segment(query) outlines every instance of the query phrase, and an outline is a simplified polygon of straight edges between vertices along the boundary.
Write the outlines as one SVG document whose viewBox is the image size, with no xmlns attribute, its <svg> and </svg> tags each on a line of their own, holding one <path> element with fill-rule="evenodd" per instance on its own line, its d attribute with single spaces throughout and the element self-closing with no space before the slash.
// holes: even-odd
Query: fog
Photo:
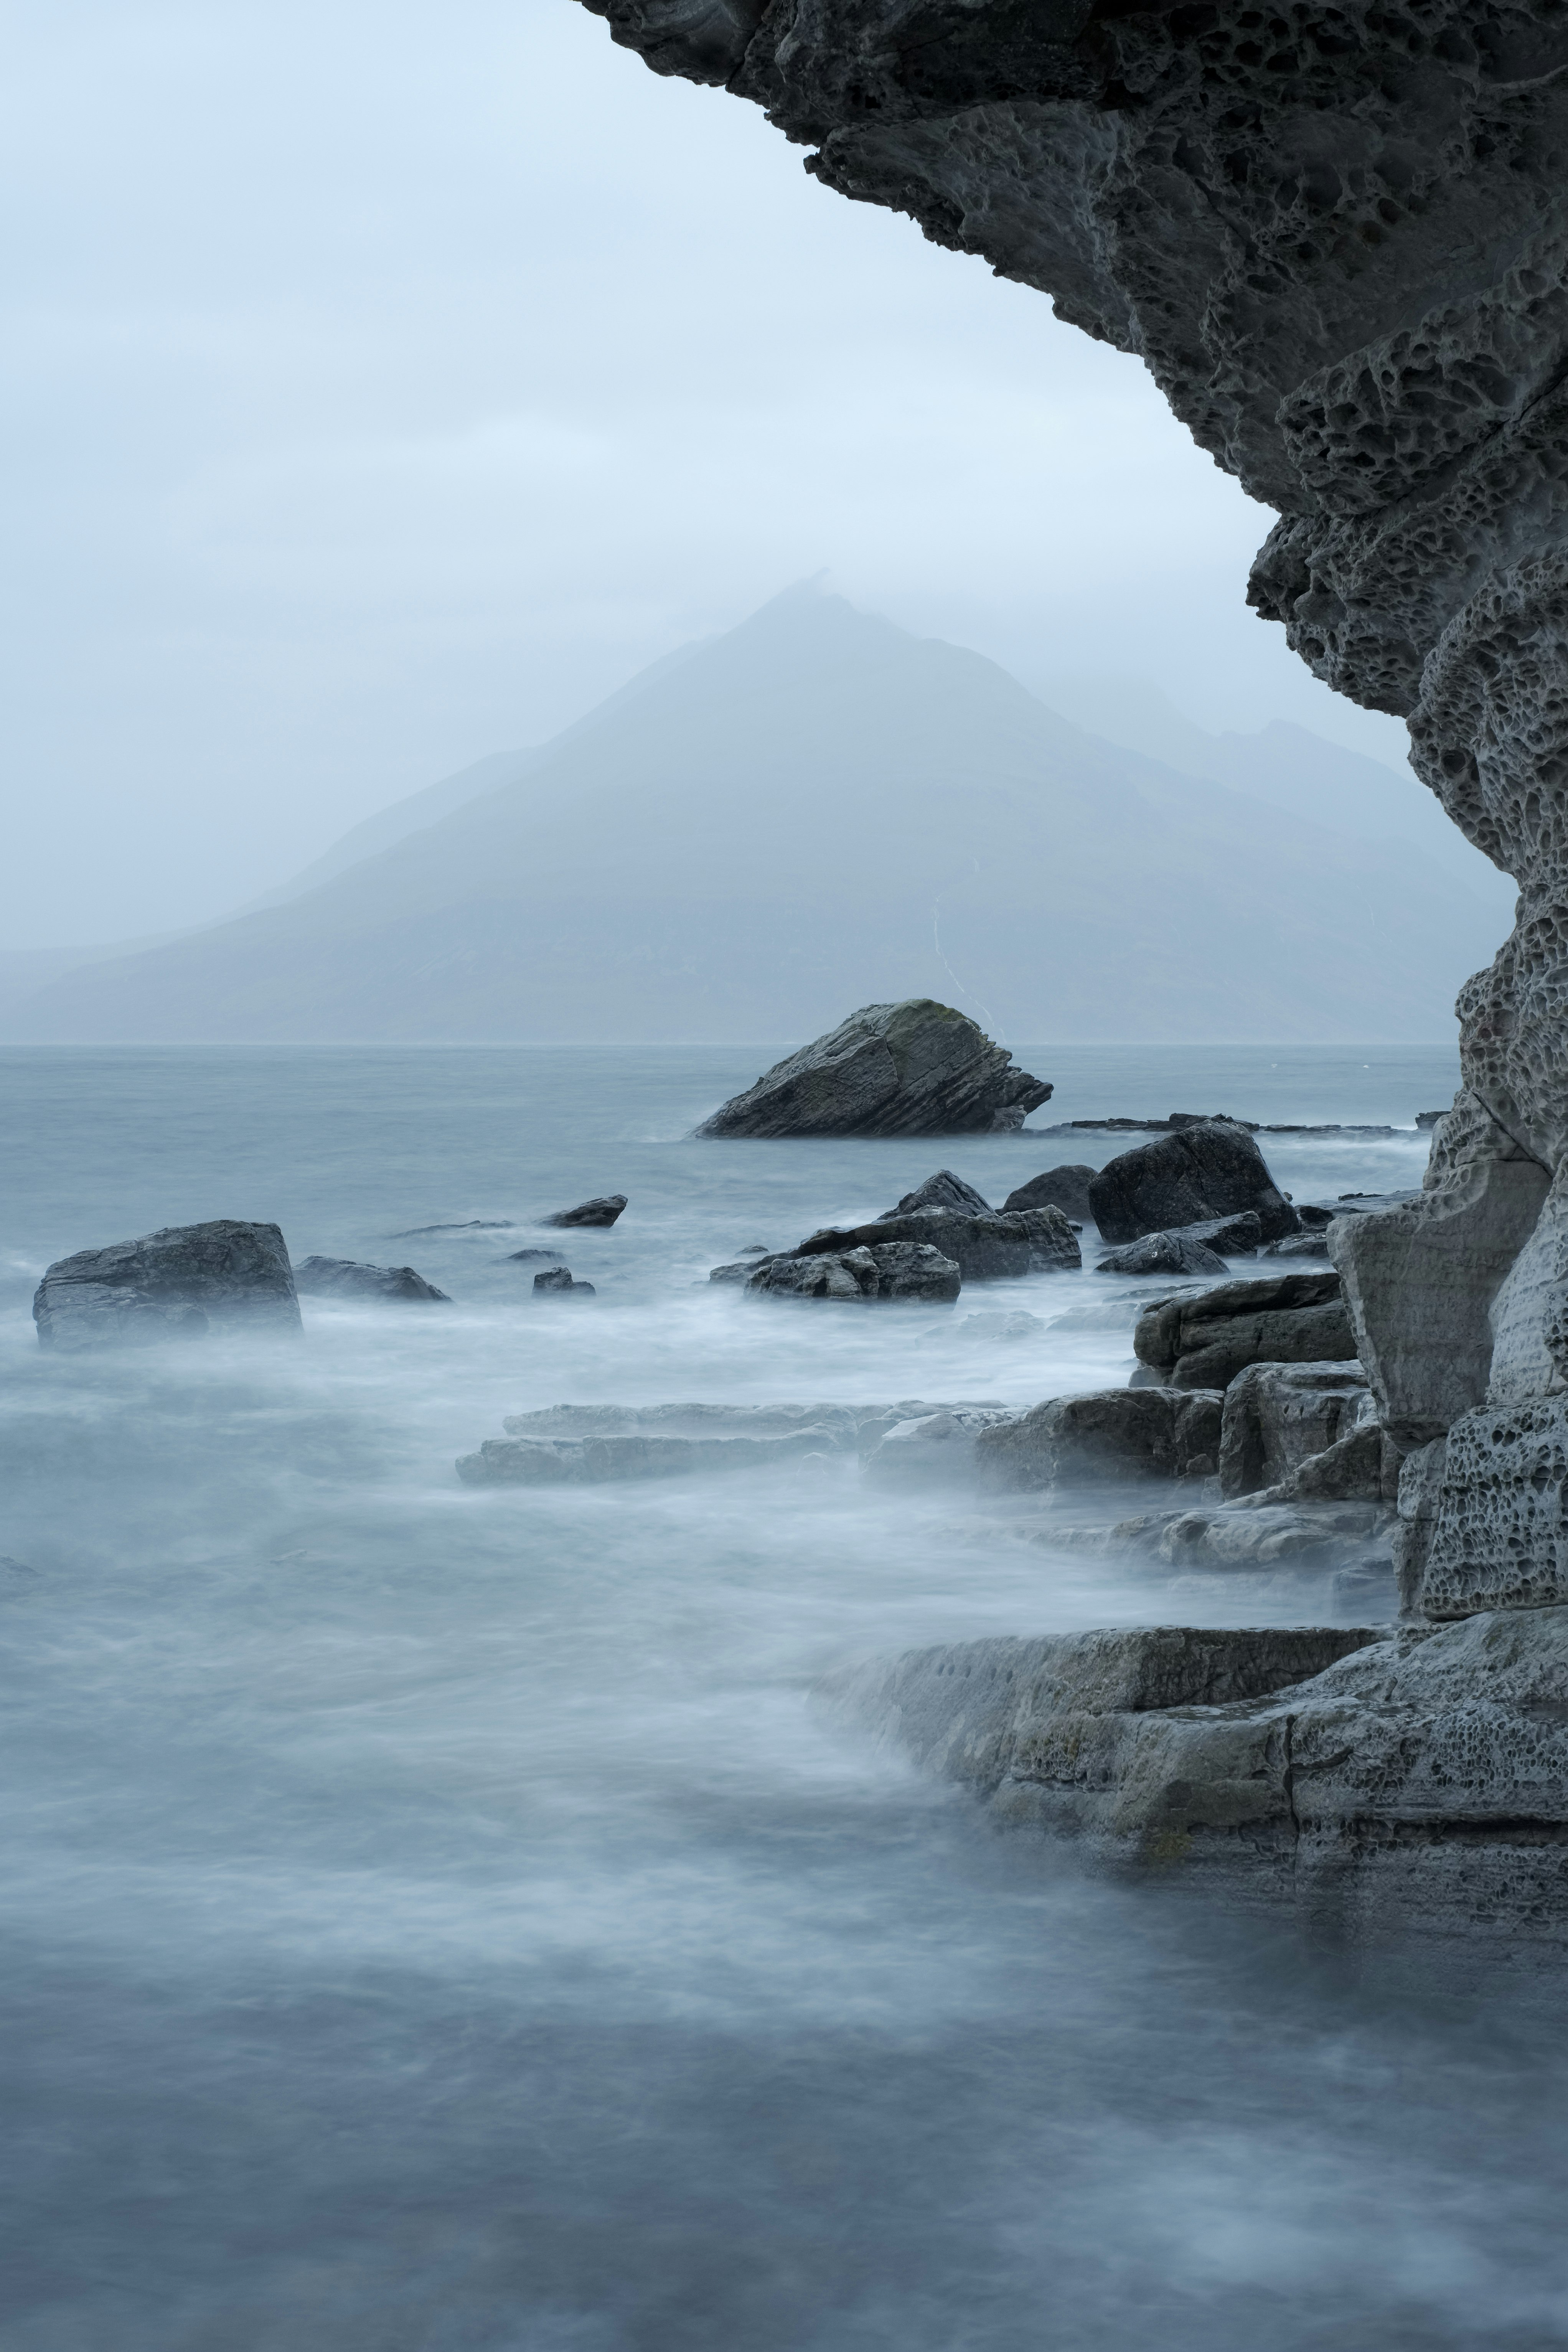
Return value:
<svg viewBox="0 0 1568 2352">
<path fill-rule="evenodd" d="M 811 1701 L 824 1667 L 937 1639 L 1133 1622 L 1298 1622 L 1331 1605 L 1321 1575 L 1179 1580 L 1028 1540 L 963 1487 L 890 1493 L 837 1460 L 744 1477 L 555 1490 L 465 1488 L 451 1465 L 510 1412 L 552 1402 L 1034 1396 L 1127 1377 L 1132 1284 L 1068 1274 L 969 1289 L 953 1312 L 772 1307 L 706 1284 L 709 1264 L 893 1198 L 934 1164 L 930 1144 L 687 1144 L 685 1129 L 752 1070 L 745 1054 L 234 1053 L 12 1054 L 5 1071 L 28 1143 L 6 1142 L 3 1370 L 7 1633 L 7 2347 L 890 2347 L 1088 2346 L 1540 2346 L 1563 2340 L 1562 2067 L 1517 1988 L 1420 1982 L 1407 1954 L 1314 1955 L 1283 1926 L 1189 1912 L 1172 1891 L 1084 1881 L 1067 1853 L 982 1831 L 968 1796 L 921 1780 Z M 454 1303 L 374 1312 L 311 1300 L 293 1347 L 212 1340 L 120 1354 L 40 1354 L 25 1308 L 47 1258 L 162 1221 L 223 1212 L 280 1218 L 291 1247 L 415 1263 Z M 1227 1085 L 1242 1112 L 1398 1120 L 1387 1141 L 1281 1139 L 1275 1173 L 1300 1195 L 1412 1181 L 1425 1152 L 1409 1116 L 1453 1083 L 1447 1051 L 1068 1055 L 1051 1114 L 1087 1116 Z M 544 1239 L 532 1220 L 611 1181 L 632 1196 L 618 1227 L 563 1237 L 595 1299 L 540 1306 L 508 1250 Z M 940 1156 L 993 1197 L 1059 1151 L 1026 1135 L 944 1146 Z M 1001 1305 L 1048 1326 L 1011 1349 L 963 1322 Z M 508 1230 L 405 1237 L 409 1225 L 510 1218 Z"/>
<path fill-rule="evenodd" d="M 353 823 L 479 758 L 547 739 L 661 653 L 735 623 L 786 584 L 824 566 L 852 600 L 997 658 L 1031 686 L 1075 669 L 1150 678 L 1214 729 L 1289 718 L 1402 763 L 1404 730 L 1331 697 L 1244 607 L 1244 574 L 1271 520 L 1193 447 L 1138 363 L 1057 323 L 1045 299 L 923 242 L 907 221 L 831 196 L 752 110 L 650 73 L 566 0 L 480 0 L 457 13 L 393 5 L 67 0 L 9 16 L 3 161 L 14 240 L 5 299 L 5 865 L 0 882 L 0 945 L 28 949 L 136 939 L 219 919 L 286 879 Z"/>
</svg>

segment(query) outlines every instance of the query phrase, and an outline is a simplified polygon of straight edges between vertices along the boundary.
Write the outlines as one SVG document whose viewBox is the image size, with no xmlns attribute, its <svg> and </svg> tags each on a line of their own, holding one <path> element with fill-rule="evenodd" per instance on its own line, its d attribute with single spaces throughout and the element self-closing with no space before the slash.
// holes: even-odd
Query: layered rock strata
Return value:
<svg viewBox="0 0 1568 2352">
<path fill-rule="evenodd" d="M 1568 1608 L 1481 1613 L 1447 1628 L 1224 1630 L 1159 1628 L 956 1644 L 837 1675 L 821 1687 L 825 1702 L 949 1778 L 970 1785 L 995 1820 L 1068 1837 L 1102 1864 L 1208 1883 L 1238 1905 L 1288 1904 L 1320 1928 L 1360 1939 L 1421 1927 L 1433 1936 L 1479 1941 L 1495 1968 L 1501 1924 L 1515 1952 L 1568 1953 Z"/>
<path fill-rule="evenodd" d="M 867 1007 L 763 1074 L 751 1087 L 724 1104 L 694 1131 L 700 1137 L 919 1136 L 1013 1131 L 1052 1093 L 1052 1086 L 1012 1066 L 1012 1056 L 962 1013 L 927 999 Z"/>
</svg>

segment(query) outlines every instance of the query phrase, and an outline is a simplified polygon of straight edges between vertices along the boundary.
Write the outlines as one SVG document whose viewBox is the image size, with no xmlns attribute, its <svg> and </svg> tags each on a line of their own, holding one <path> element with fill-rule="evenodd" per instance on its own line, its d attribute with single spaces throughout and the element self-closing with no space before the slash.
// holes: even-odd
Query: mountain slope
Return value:
<svg viewBox="0 0 1568 2352">
<path fill-rule="evenodd" d="M 1494 950 L 1503 927 L 1483 898 L 1415 850 L 1341 836 L 1083 734 L 980 655 L 909 635 L 826 595 L 794 591 L 731 632 L 658 668 L 527 761 L 524 772 L 297 898 L 155 950 L 72 972 L 33 997 L 12 1034 L 72 1039 L 758 1039 L 811 1034 L 864 1002 L 929 993 L 973 1012 L 1002 1034 L 1195 1038 L 1436 1037 L 1446 1034 L 1455 989 Z"/>
</svg>

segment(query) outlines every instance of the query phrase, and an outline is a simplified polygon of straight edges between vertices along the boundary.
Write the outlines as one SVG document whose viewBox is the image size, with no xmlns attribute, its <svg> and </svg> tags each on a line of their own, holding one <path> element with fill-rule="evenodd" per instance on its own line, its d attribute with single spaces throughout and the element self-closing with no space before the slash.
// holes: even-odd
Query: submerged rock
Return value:
<svg viewBox="0 0 1568 2352">
<path fill-rule="evenodd" d="M 1357 1357 L 1356 1342 L 1341 1297 L 1338 1275 L 1331 1270 L 1229 1283 L 1207 1291 L 1184 1293 L 1147 1307 L 1137 1322 L 1132 1344 L 1140 1362 L 1162 1381 L 1184 1389 L 1223 1388 L 1249 1363 L 1346 1361 Z"/>
<path fill-rule="evenodd" d="M 823 1402 L 741 1406 L 687 1402 L 651 1406 L 560 1405 L 504 1419 L 505 1440 L 489 1440 L 458 1463 L 458 1473 L 468 1484 L 582 1484 L 764 1468 L 781 1463 L 870 1455 L 894 1428 L 920 1420 L 954 1417 L 966 1423 L 1004 1411 L 994 1403 L 933 1404 L 910 1399 L 899 1403 L 850 1407 Z"/>
<path fill-rule="evenodd" d="M 746 1137 L 936 1135 L 1012 1131 L 1053 1092 L 1051 1086 L 1011 1066 L 1011 1054 L 993 1043 L 968 1017 L 931 999 L 863 1007 L 831 1032 L 770 1069 L 751 1088 L 731 1099 L 694 1131 L 698 1137 Z"/>
<path fill-rule="evenodd" d="M 976 1458 L 976 1443 L 982 1433 L 1015 1417 L 1005 1407 L 955 1406 L 937 1409 L 897 1422 L 879 1437 L 863 1459 L 867 1476 L 889 1485 L 921 1485 L 973 1478 Z"/>
<path fill-rule="evenodd" d="M 1477 1940 L 1498 1949 L 1568 1948 L 1568 1608 L 1481 1613 L 1456 1625 L 1434 1628 L 1151 1629 L 985 1641 L 926 1651 L 828 1677 L 823 1701 L 948 1778 L 973 1785 L 994 1819 L 1077 1840 L 1095 1861 L 1186 1877 L 1247 1908 L 1279 1902 L 1352 1941 L 1410 1929 Z"/>
<path fill-rule="evenodd" d="M 1179 1392 L 1169 1388 L 1120 1389 L 1049 1400 L 988 1428 L 976 1438 L 975 1463 L 983 1485 L 997 1491 L 1034 1491 L 1069 1485 L 1114 1483 L 1156 1477 L 1206 1476 L 1215 1472 L 1220 1441 L 1222 1399 L 1218 1392 Z"/>
<path fill-rule="evenodd" d="M 1031 1273 L 1077 1269 L 1082 1265 L 1079 1244 L 1063 1214 L 1051 1207 L 1008 1214 L 988 1212 L 984 1213 L 930 1206 L 847 1229 L 828 1228 L 808 1237 L 791 1256 L 801 1257 L 897 1243 L 926 1243 L 957 1263 L 965 1282 L 1021 1277 Z"/>
<path fill-rule="evenodd" d="M 1089 1188 L 1098 1171 L 1085 1164 L 1067 1163 L 1047 1170 L 1009 1193 L 1002 1206 L 1006 1213 L 1048 1206 L 1058 1208 L 1071 1221 L 1080 1223 L 1091 1220 Z"/>
<path fill-rule="evenodd" d="M 535 1275 L 532 1286 L 535 1296 L 546 1297 L 591 1297 L 596 1295 L 595 1286 L 589 1282 L 574 1279 L 569 1268 L 563 1266 L 552 1266 Z"/>
<path fill-rule="evenodd" d="M 548 1227 L 573 1227 L 606 1228 L 614 1225 L 627 1205 L 627 1196 L 613 1195 L 592 1199 L 573 1208 L 544 1216 L 538 1221 Z"/>
<path fill-rule="evenodd" d="M 312 1255 L 294 1269 L 296 1287 L 300 1294 L 369 1297 L 395 1300 L 449 1303 L 449 1296 L 432 1285 L 409 1266 L 387 1267 Z"/>
<path fill-rule="evenodd" d="M 1246 1211 L 1232 1216 L 1211 1219 L 1195 1224 L 1146 1235 L 1101 1255 L 1096 1262 L 1097 1272 L 1141 1276 L 1160 1273 L 1223 1278 L 1228 1272 L 1225 1255 L 1256 1255 L 1261 1238 L 1261 1223 L 1256 1212 Z"/>
<path fill-rule="evenodd" d="M 1251 1210 L 1259 1218 L 1259 1241 L 1273 1241 L 1300 1229 L 1297 1213 L 1278 1190 L 1255 1140 L 1233 1121 L 1199 1121 L 1111 1160 L 1089 1183 L 1090 1212 L 1105 1241 L 1114 1244 L 1132 1242 L 1145 1234 L 1184 1228 Z"/>
<path fill-rule="evenodd" d="M 927 1243 L 896 1239 L 878 1245 L 769 1258 L 745 1269 L 745 1288 L 751 1294 L 852 1300 L 916 1300 L 947 1304 L 958 1297 L 963 1279 L 958 1264 Z M 710 1280 L 729 1274 L 730 1269 L 716 1269 Z"/>
<path fill-rule="evenodd" d="M 48 1266 L 34 1297 L 33 1313 L 40 1345 L 67 1348 L 153 1341 L 227 1328 L 262 1333 L 298 1333 L 301 1328 L 294 1279 L 282 1234 L 275 1223 L 223 1219 L 195 1225 L 163 1229 L 134 1240 L 81 1252 Z"/>
</svg>

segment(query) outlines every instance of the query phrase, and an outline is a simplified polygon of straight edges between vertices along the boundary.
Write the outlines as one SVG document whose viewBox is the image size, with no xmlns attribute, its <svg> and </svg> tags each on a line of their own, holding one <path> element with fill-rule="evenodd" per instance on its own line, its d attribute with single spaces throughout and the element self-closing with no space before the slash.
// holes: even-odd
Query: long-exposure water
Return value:
<svg viewBox="0 0 1568 2352">
<path fill-rule="evenodd" d="M 452 1465 L 512 1412 L 561 1401 L 1035 1399 L 1128 1377 L 1131 1316 L 1112 1277 L 1063 1274 L 965 1294 L 956 1311 L 773 1307 L 706 1284 L 710 1265 L 881 1207 L 944 1163 L 995 1198 L 1044 1166 L 1121 1149 L 1107 1136 L 921 1143 L 690 1143 L 689 1127 L 773 1055 L 726 1049 L 10 1052 L 0 1246 L 6 1639 L 5 2346 L 16 2352 L 1052 2352 L 1557 2346 L 1568 2340 L 1564 2066 L 1551 2009 L 1512 1978 L 1426 1990 L 1400 1958 L 1314 1952 L 1286 1925 L 1227 1922 L 1163 1889 L 1096 1883 L 1037 1841 L 989 1834 L 964 1793 L 928 1780 L 813 1707 L 812 1680 L 834 1663 L 945 1638 L 1141 1622 L 1300 1620 L 1300 1601 L 1170 1590 L 1107 1560 L 976 1535 L 960 1496 L 873 1487 L 848 1463 L 595 1488 L 468 1488 Z M 391 1308 L 306 1300 L 304 1338 L 57 1356 L 37 1348 L 27 1307 L 44 1265 L 73 1250 L 220 1214 L 278 1220 L 292 1249 L 416 1265 L 454 1304 Z M 1397 1122 L 1394 1139 L 1271 1139 L 1270 1163 L 1298 1198 L 1417 1183 L 1427 1147 L 1410 1122 L 1453 1092 L 1447 1049 L 1019 1049 L 1059 1092 L 1031 1126 L 1114 1112 Z M 615 1230 L 563 1237 L 595 1299 L 537 1303 L 521 1248 L 540 1213 L 612 1189 L 631 1196 Z M 1048 1328 L 1019 1342 L 963 1323 L 993 1306 L 1026 1307 Z M 473 1218 L 505 1227 L 395 1238 Z"/>
</svg>

